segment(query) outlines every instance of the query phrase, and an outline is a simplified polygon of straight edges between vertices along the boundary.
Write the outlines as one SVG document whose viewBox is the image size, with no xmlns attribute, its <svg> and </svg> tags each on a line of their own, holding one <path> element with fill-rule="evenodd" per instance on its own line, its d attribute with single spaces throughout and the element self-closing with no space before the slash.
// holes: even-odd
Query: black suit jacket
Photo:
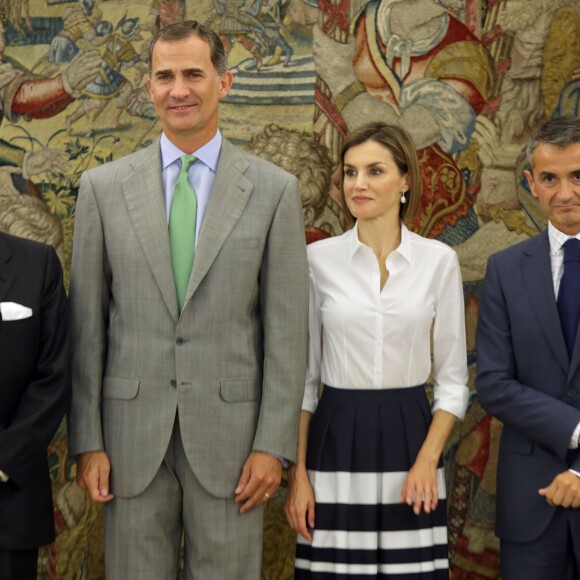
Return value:
<svg viewBox="0 0 580 580">
<path fill-rule="evenodd" d="M 0 233 L 0 302 L 14 302 L 32 309 L 32 317 L 21 320 L 0 320 L 0 467 L 11 479 L 6 483 L 0 483 L 0 549 L 9 550 L 34 548 L 54 540 L 53 508 L 47 458 L 47 448 L 69 404 L 71 393 L 69 373 L 69 327 L 66 295 L 63 287 L 61 266 L 53 249 L 49 246 Z"/>
<path fill-rule="evenodd" d="M 576 425 L 580 422 L 580 337 L 571 356 L 568 355 L 558 314 L 552 279 L 548 234 L 544 233 L 492 256 L 489 261 L 481 304 L 477 335 L 477 370 L 476 387 L 483 407 L 504 423 L 499 455 L 497 481 L 497 509 L 496 532 L 499 537 L 508 541 L 527 542 L 536 539 L 547 527 L 555 512 L 537 490 L 549 485 L 557 474 L 571 467 L 580 472 L 580 452 L 567 450 Z M 580 519 L 580 510 L 573 510 L 571 514 Z"/>
</svg>

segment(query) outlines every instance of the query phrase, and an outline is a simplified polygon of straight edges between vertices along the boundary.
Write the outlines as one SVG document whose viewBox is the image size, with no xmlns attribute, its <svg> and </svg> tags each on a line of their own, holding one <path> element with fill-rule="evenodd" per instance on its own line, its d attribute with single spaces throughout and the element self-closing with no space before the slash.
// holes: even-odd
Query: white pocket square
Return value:
<svg viewBox="0 0 580 580">
<path fill-rule="evenodd" d="M 32 317 L 32 310 L 25 306 L 12 302 L 0 302 L 0 313 L 2 321 L 11 321 L 20 320 Z"/>
</svg>

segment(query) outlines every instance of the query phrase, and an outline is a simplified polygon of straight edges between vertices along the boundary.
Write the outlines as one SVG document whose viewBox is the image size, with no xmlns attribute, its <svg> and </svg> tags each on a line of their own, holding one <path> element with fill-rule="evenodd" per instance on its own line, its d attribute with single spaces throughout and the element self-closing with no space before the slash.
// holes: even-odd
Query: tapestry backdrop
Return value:
<svg viewBox="0 0 580 580">
<path fill-rule="evenodd" d="M 420 234 L 445 241 L 458 252 L 463 274 L 472 396 L 466 419 L 457 426 L 446 452 L 452 579 L 498 578 L 498 540 L 493 534 L 496 460 L 501 425 L 482 410 L 473 389 L 475 330 L 482 281 L 488 254 L 536 234 L 546 226 L 523 178 L 524 148 L 532 129 L 552 115 L 578 114 L 580 99 L 580 0 L 146 0 L 0 0 L 0 230 L 50 243 L 57 249 L 68 279 L 76 198 L 81 171 L 133 152 L 157 139 L 160 129 L 146 89 L 148 40 L 159 27 L 185 17 L 201 20 L 218 31 L 227 49 L 236 84 L 221 108 L 221 129 L 229 139 L 291 172 L 299 177 L 307 242 L 342 233 L 343 218 L 338 202 L 336 163 L 341 143 L 352 128 L 375 119 L 402 124 L 411 132 L 417 146 L 425 190 L 420 210 L 409 226 Z M 68 454 L 64 424 L 49 449 L 57 531 L 56 543 L 41 552 L 40 579 L 103 579 L 101 513 L 74 484 L 75 466 Z M 294 538 L 283 518 L 284 487 L 267 507 L 263 578 L 291 578 Z M 440 129 L 434 137 L 422 121 L 426 111 L 435 115 Z"/>
</svg>

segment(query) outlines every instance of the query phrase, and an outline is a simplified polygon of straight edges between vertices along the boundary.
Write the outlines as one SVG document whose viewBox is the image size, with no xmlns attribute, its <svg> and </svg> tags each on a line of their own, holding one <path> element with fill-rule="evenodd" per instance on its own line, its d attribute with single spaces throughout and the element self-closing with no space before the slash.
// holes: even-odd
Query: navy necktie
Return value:
<svg viewBox="0 0 580 580">
<path fill-rule="evenodd" d="M 571 237 L 563 246 L 564 252 L 564 269 L 560 285 L 557 302 L 558 309 L 565 340 L 570 356 L 572 355 L 580 316 L 580 240 Z"/>
</svg>

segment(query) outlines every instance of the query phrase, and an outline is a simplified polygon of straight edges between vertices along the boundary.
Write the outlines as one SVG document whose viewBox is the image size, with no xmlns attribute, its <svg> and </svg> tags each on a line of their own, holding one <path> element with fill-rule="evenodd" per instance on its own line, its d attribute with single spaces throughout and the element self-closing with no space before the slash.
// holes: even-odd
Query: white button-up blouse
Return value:
<svg viewBox="0 0 580 580">
<path fill-rule="evenodd" d="M 416 386 L 425 383 L 433 370 L 434 388 L 433 412 L 441 408 L 462 419 L 468 403 L 467 370 L 463 292 L 459 265 L 455 252 L 443 243 L 414 234 L 403 225 L 400 246 L 388 255 L 385 263 L 390 276 L 381 291 L 379 266 L 371 248 L 360 243 L 356 227 L 340 236 L 320 241 L 308 246 L 310 277 L 309 358 L 303 409 L 312 412 L 316 409 L 319 382 L 338 388 L 365 389 L 384 389 Z"/>
</svg>

